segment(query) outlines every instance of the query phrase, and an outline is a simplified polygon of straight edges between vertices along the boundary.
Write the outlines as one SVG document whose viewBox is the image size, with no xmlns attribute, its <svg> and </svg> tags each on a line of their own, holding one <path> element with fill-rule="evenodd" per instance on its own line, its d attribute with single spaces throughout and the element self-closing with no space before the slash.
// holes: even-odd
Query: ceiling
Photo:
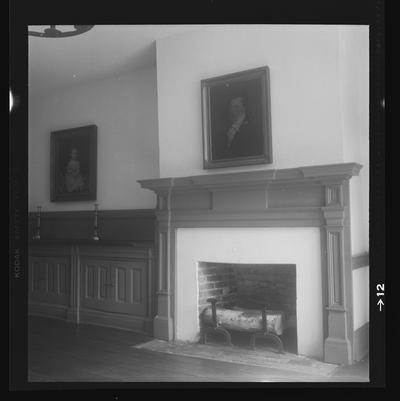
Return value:
<svg viewBox="0 0 400 401">
<path fill-rule="evenodd" d="M 126 73 L 138 69 L 156 65 L 156 57 L 155 40 L 168 36 L 199 28 L 195 25 L 95 25 L 90 31 L 76 36 L 61 38 L 45 38 L 29 36 L 29 94 L 34 95 L 40 94 L 76 84 L 83 81 L 108 77 Z M 43 31 L 43 26 L 29 26 L 29 30 L 36 30 Z M 65 27 L 57 25 L 57 29 L 70 30 Z"/>
</svg>

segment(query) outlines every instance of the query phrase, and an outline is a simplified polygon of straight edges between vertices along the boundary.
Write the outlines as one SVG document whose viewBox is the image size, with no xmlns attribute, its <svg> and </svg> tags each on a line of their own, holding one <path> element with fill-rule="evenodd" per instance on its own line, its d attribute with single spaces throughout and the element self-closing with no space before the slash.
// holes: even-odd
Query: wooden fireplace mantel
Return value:
<svg viewBox="0 0 400 401">
<path fill-rule="evenodd" d="M 362 165 L 355 163 L 346 163 L 333 165 L 311 166 L 287 169 L 262 170 L 223 174 L 215 174 L 186 177 L 139 180 L 142 187 L 154 191 L 157 195 L 157 208 L 156 212 L 158 223 L 162 225 L 169 224 L 185 227 L 253 226 L 287 226 L 319 227 L 325 216 L 333 222 L 334 218 L 342 215 L 349 202 L 344 202 L 346 182 L 354 175 L 358 175 Z"/>
<path fill-rule="evenodd" d="M 154 323 L 154 332 L 156 337 L 170 340 L 174 338 L 174 298 L 176 233 L 177 229 L 187 227 L 320 227 L 324 330 L 324 358 L 326 362 L 349 364 L 353 362 L 352 351 L 353 333 L 352 262 L 350 222 L 350 195 L 349 180 L 360 173 L 362 165 L 355 163 L 336 164 L 300 167 L 294 168 L 261 170 L 230 173 L 207 174 L 196 176 L 140 180 L 141 186 L 155 192 L 157 196 L 157 243 L 159 259 L 158 264 L 158 311 Z"/>
<path fill-rule="evenodd" d="M 340 179 L 348 179 L 355 175 L 358 175 L 362 165 L 355 163 L 343 163 L 338 164 L 311 166 L 283 169 L 275 169 L 248 171 L 242 172 L 210 174 L 184 177 L 166 178 L 143 180 L 138 181 L 144 189 L 146 188 L 160 194 L 170 190 L 171 186 L 176 190 L 190 190 L 228 188 L 255 186 L 262 186 L 270 184 L 282 184 L 305 183 L 319 180 Z"/>
</svg>

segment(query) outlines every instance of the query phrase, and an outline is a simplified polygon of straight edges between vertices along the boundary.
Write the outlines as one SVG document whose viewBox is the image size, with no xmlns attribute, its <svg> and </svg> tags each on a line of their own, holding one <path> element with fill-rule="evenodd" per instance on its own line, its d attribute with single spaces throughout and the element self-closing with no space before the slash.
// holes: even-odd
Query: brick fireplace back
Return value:
<svg viewBox="0 0 400 401">
<path fill-rule="evenodd" d="M 286 318 L 290 320 L 292 326 L 296 326 L 296 266 L 292 264 L 288 265 L 280 264 L 239 264 L 219 263 L 201 262 L 198 266 L 198 307 L 199 317 L 204 308 L 210 305 L 206 300 L 211 297 L 217 299 L 220 305 L 224 306 L 228 306 L 232 304 L 243 303 L 266 305 L 268 309 L 273 309 L 285 311 Z"/>
</svg>

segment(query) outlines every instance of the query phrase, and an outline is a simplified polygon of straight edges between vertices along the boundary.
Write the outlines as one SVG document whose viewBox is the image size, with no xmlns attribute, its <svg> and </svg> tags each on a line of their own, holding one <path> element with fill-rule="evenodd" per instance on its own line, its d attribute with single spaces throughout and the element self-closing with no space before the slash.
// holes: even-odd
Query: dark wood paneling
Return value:
<svg viewBox="0 0 400 401">
<path fill-rule="evenodd" d="M 135 210 L 100 210 L 98 214 L 99 233 L 101 240 L 126 241 L 154 241 L 155 229 L 155 211 L 152 209 L 139 209 Z M 94 211 L 65 211 L 61 212 L 41 212 L 41 239 L 45 240 L 47 239 L 58 240 L 89 239 L 93 237 L 94 215 Z M 29 215 L 29 238 L 32 238 L 35 233 L 36 225 L 36 213 L 32 211 Z"/>
<path fill-rule="evenodd" d="M 128 260 L 115 261 L 106 259 L 102 254 L 101 257 L 95 259 L 88 257 L 83 257 L 81 269 L 82 279 L 82 308 L 95 309 L 116 313 L 127 314 L 135 316 L 146 316 L 149 310 L 147 291 L 148 282 L 150 275 L 146 261 L 138 260 Z"/>
<path fill-rule="evenodd" d="M 154 289 L 153 260 L 153 245 L 149 242 L 132 243 L 112 241 L 76 241 L 69 239 L 64 242 L 60 240 L 39 240 L 31 242 L 29 278 L 30 282 L 29 305 L 29 313 L 69 320 L 76 322 L 113 326 L 145 332 L 150 335 L 152 331 Z"/>
<path fill-rule="evenodd" d="M 62 255 L 58 256 L 58 257 L 42 255 L 42 256 L 35 255 L 30 257 L 30 270 L 29 274 L 30 286 L 29 294 L 30 300 L 38 302 L 45 302 L 55 304 L 68 305 L 69 299 L 70 266 L 68 258 Z"/>
</svg>

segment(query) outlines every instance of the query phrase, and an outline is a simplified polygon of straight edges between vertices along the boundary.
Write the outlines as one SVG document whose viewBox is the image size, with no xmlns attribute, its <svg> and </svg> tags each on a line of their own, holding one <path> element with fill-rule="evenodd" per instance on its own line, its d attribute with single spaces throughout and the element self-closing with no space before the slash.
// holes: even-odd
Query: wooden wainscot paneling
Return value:
<svg viewBox="0 0 400 401">
<path fill-rule="evenodd" d="M 66 318 L 71 299 L 71 256 L 69 247 L 61 246 L 43 246 L 39 247 L 31 247 L 30 250 L 28 280 L 29 278 L 29 312 L 44 315 L 61 318 Z"/>
<path fill-rule="evenodd" d="M 99 235 L 101 239 L 105 240 L 124 241 L 154 241 L 155 231 L 155 213 L 154 209 L 116 210 L 102 210 L 99 208 L 98 215 Z M 94 218 L 94 210 L 74 211 L 50 212 L 42 211 L 41 216 L 41 238 L 48 239 L 73 240 L 89 239 L 93 236 Z M 36 219 L 36 213 L 29 213 L 29 237 L 31 238 L 35 235 Z"/>
<path fill-rule="evenodd" d="M 116 255 L 104 249 L 94 255 L 90 255 L 84 248 L 81 252 L 82 307 L 87 308 L 104 310 L 108 310 L 116 313 L 129 314 L 137 316 L 147 316 L 149 312 L 149 289 L 147 285 L 150 273 L 147 265 L 148 263 L 146 254 L 141 255 L 136 252 L 130 252 L 121 247 L 119 255 Z"/>
<path fill-rule="evenodd" d="M 90 238 L 93 233 L 93 225 L 89 225 L 90 212 L 68 212 L 46 213 L 41 225 L 41 240 L 31 240 L 29 246 L 29 313 L 70 320 L 79 323 L 89 323 L 123 328 L 151 335 L 153 328 L 155 285 L 153 270 L 154 261 L 155 225 L 154 210 L 128 211 L 105 212 L 99 220 L 100 228 L 100 240 L 96 241 Z M 78 228 L 84 228 L 88 230 L 80 232 Z M 34 214 L 32 224 L 34 232 Z"/>
<path fill-rule="evenodd" d="M 154 287 L 153 272 L 153 263 L 152 248 L 108 247 L 102 248 L 86 246 L 79 249 L 80 266 L 80 321 L 121 327 L 150 334 L 152 329 Z"/>
</svg>

